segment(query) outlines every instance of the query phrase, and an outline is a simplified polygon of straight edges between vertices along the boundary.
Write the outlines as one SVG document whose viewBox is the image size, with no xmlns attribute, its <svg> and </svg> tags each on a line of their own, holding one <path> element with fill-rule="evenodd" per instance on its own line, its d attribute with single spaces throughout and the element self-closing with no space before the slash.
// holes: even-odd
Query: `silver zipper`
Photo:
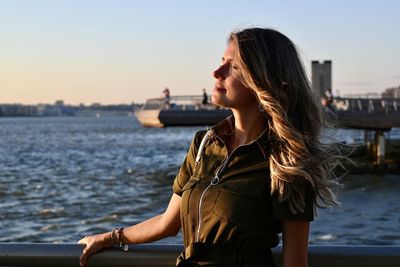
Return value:
<svg viewBox="0 0 400 267">
<path fill-rule="evenodd" d="M 201 195 L 199 202 L 198 209 L 198 226 L 196 234 L 196 241 L 194 242 L 199 242 L 199 237 L 202 224 L 202 214 L 201 209 L 203 202 L 204 197 L 206 192 L 208 191 L 210 187 L 215 185 L 219 183 L 220 179 L 220 175 L 226 166 L 229 161 L 229 160 L 236 150 L 237 149 L 242 146 L 248 145 L 250 144 L 244 144 L 246 145 L 241 145 L 235 148 L 230 155 L 226 157 L 226 158 L 217 171 L 215 175 L 211 180 L 209 185 L 205 188 Z M 226 148 L 226 146 L 222 139 L 217 136 L 225 146 Z"/>
<path fill-rule="evenodd" d="M 207 190 L 211 187 L 211 182 L 202 193 L 201 197 L 200 198 L 198 209 L 198 228 L 196 234 L 196 242 L 199 242 L 199 238 L 201 226 L 202 216 L 201 211 L 201 207 L 204 196 Z"/>
</svg>

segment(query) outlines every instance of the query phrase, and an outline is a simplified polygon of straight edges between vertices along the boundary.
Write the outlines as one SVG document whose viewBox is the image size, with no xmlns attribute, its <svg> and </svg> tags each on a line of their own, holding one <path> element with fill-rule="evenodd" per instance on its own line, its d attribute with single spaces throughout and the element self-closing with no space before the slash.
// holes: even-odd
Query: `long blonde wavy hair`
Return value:
<svg viewBox="0 0 400 267">
<path fill-rule="evenodd" d="M 343 154 L 336 143 L 325 144 L 321 142 L 321 130 L 330 126 L 328 118 L 323 111 L 319 97 L 312 93 L 311 87 L 296 47 L 291 40 L 281 33 L 273 29 L 251 28 L 231 33 L 227 43 L 234 42 L 236 49 L 234 58 L 241 69 L 241 81 L 247 87 L 253 89 L 258 100 L 262 111 L 267 118 L 272 140 L 271 154 L 269 158 L 271 185 L 271 193 L 277 193 L 280 201 L 288 200 L 291 211 L 295 213 L 305 211 L 305 181 L 309 182 L 314 190 L 314 204 L 319 207 L 325 207 L 339 204 L 331 188 L 339 178 L 333 170 L 339 165 L 346 170 L 341 161 L 345 159 L 351 160 Z"/>
</svg>

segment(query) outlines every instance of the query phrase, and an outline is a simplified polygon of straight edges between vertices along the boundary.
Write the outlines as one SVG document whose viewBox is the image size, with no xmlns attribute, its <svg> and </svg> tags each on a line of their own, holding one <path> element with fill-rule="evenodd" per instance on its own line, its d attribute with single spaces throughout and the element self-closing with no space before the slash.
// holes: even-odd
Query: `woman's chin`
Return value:
<svg viewBox="0 0 400 267">
<path fill-rule="evenodd" d="M 212 95 L 211 96 L 211 102 L 215 105 L 220 106 L 218 107 L 228 108 L 232 108 L 233 106 L 233 102 L 224 94 L 222 94 L 219 92 L 214 91 Z"/>
<path fill-rule="evenodd" d="M 217 106 L 224 107 L 223 102 L 225 101 L 222 101 L 221 97 L 214 95 L 212 95 L 211 100 L 212 104 L 213 104 Z"/>
</svg>

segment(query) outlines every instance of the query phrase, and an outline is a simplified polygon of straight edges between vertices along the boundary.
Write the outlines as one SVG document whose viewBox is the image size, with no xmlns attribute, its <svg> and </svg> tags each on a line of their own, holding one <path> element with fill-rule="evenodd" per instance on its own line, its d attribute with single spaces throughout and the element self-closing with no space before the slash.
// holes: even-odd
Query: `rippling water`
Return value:
<svg viewBox="0 0 400 267">
<path fill-rule="evenodd" d="M 164 210 L 172 192 L 171 188 L 172 182 L 185 155 L 193 135 L 201 127 L 181 127 L 160 129 L 142 128 L 134 118 L 126 117 L 104 117 L 98 118 L 73 117 L 69 118 L 0 118 L 0 242 L 75 242 L 85 235 L 108 231 L 114 227 L 135 224 Z M 319 210 L 319 215 L 311 227 L 310 242 L 314 244 L 400 244 L 399 226 L 400 222 L 400 175 L 357 175 L 344 178 L 344 187 L 338 190 L 339 199 L 342 203 L 342 207 L 331 210 Z M 163 243 L 181 243 L 181 235 L 161 241 Z"/>
</svg>

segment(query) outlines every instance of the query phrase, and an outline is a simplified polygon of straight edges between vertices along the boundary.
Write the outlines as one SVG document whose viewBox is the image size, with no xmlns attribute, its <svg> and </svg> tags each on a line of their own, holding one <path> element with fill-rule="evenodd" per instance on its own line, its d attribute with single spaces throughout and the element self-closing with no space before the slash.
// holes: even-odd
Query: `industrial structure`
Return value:
<svg viewBox="0 0 400 267">
<path fill-rule="evenodd" d="M 312 90 L 314 94 L 320 97 L 322 97 L 328 94 L 332 96 L 332 61 L 330 60 L 326 60 L 321 63 L 319 61 L 313 60 L 311 64 L 312 76 Z"/>
</svg>

